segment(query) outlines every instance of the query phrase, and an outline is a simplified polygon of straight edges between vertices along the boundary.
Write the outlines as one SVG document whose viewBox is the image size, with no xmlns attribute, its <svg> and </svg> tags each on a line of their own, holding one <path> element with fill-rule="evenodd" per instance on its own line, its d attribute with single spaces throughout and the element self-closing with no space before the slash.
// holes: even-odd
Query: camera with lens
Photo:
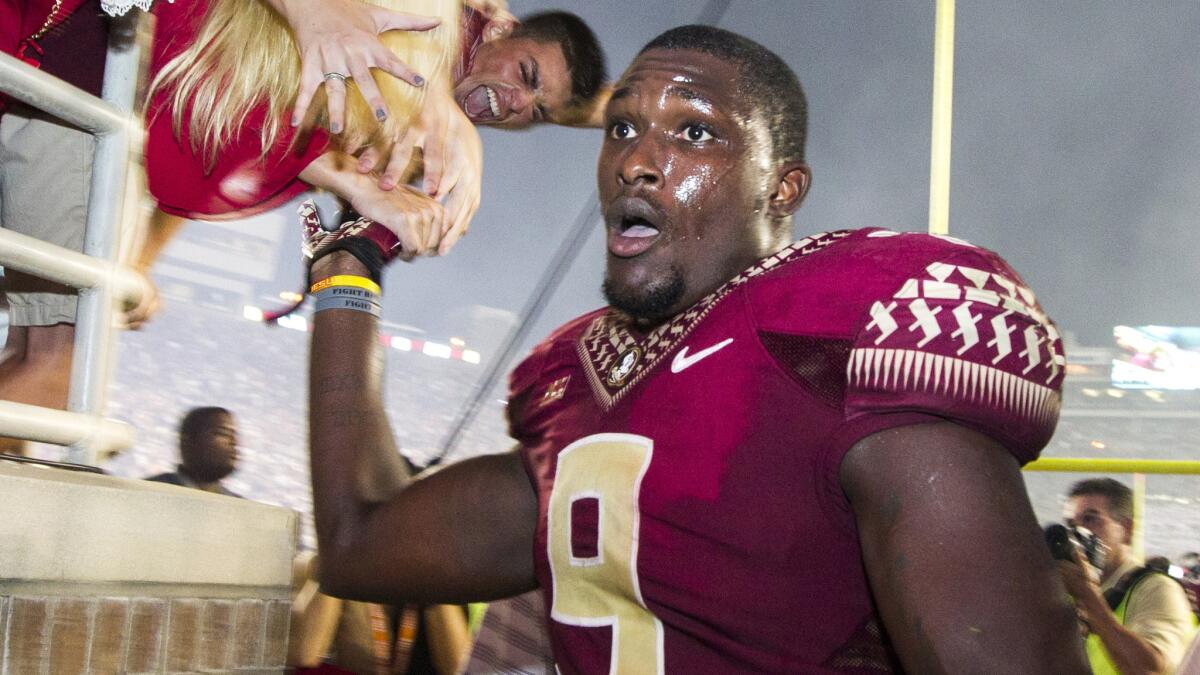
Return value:
<svg viewBox="0 0 1200 675">
<path fill-rule="evenodd" d="M 1045 538 L 1054 559 L 1073 561 L 1072 549 L 1078 550 L 1081 558 L 1097 569 L 1103 569 L 1108 553 L 1106 545 L 1096 535 L 1086 528 L 1076 526 L 1070 527 L 1059 524 L 1051 524 L 1044 529 Z"/>
</svg>

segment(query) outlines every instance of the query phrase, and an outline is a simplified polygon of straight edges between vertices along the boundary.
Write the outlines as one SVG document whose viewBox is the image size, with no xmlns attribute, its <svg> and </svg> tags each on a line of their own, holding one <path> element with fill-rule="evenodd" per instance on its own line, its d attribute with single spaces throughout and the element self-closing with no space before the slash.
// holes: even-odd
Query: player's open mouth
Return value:
<svg viewBox="0 0 1200 675">
<path fill-rule="evenodd" d="M 473 122 L 488 122 L 500 120 L 501 112 L 499 101 L 499 97 L 496 91 L 487 85 L 479 85 L 468 93 L 463 99 L 462 108 Z"/>
<path fill-rule="evenodd" d="M 622 218 L 615 225 L 608 228 L 608 250 L 615 256 L 625 258 L 634 257 L 648 250 L 659 239 L 660 231 L 657 225 L 642 217 L 629 215 Z"/>
</svg>

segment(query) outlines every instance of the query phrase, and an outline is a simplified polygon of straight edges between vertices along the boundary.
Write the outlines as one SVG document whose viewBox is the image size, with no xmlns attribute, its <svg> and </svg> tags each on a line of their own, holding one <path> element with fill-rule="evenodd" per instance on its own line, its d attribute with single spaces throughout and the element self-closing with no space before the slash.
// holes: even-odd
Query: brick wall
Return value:
<svg viewBox="0 0 1200 675">
<path fill-rule="evenodd" d="M 0 462 L 0 613 L 0 675 L 64 675 L 212 673 L 280 674 L 284 671 L 297 517 L 289 510 L 180 487 Z"/>
<path fill-rule="evenodd" d="M 282 673 L 285 659 L 290 602 L 283 600 L 192 598 L 12 596 L 0 596 L 0 675 L 85 675 L 159 673 Z"/>
</svg>

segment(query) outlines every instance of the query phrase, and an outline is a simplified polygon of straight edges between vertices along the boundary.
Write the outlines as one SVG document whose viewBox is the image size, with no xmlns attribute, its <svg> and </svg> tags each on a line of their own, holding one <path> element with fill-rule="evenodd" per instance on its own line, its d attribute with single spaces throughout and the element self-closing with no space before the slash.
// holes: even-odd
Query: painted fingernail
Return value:
<svg viewBox="0 0 1200 675">
<path fill-rule="evenodd" d="M 337 134 L 341 133 L 341 123 L 332 123 L 330 130 L 333 134 Z"/>
<path fill-rule="evenodd" d="M 383 121 L 387 119 L 387 113 L 384 108 L 380 107 L 375 110 L 375 115 L 379 121 Z"/>
<path fill-rule="evenodd" d="M 423 86 L 425 82 L 424 78 L 417 74 L 414 78 L 414 84 L 417 86 Z"/>
<path fill-rule="evenodd" d="M 300 119 L 298 115 L 293 115 L 291 119 L 291 126 L 295 127 L 299 125 L 300 121 Z"/>
</svg>

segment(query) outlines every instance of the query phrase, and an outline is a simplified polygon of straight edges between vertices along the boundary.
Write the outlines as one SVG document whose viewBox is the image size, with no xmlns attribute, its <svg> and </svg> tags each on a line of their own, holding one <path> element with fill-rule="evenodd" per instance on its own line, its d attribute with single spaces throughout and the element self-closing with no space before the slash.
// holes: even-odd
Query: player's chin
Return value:
<svg viewBox="0 0 1200 675">
<path fill-rule="evenodd" d="M 609 305 L 637 319 L 648 321 L 658 321 L 671 317 L 685 293 L 685 284 L 682 272 L 670 264 L 652 271 L 642 265 L 633 265 L 634 261 L 610 255 L 608 268 L 602 290 Z M 629 266 L 641 269 L 621 269 Z"/>
</svg>

